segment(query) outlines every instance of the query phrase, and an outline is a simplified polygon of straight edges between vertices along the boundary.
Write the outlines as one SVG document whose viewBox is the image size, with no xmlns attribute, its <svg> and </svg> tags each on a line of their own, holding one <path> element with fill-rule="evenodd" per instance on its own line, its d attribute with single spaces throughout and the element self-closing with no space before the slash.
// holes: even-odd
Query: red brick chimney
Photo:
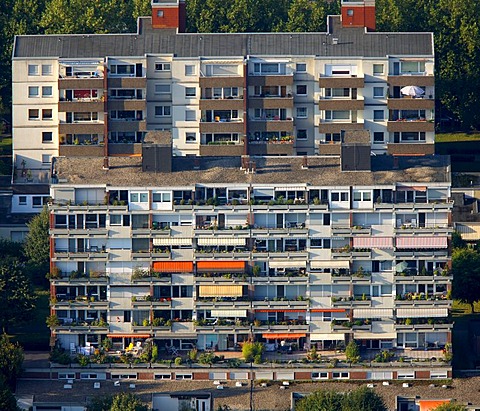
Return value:
<svg viewBox="0 0 480 411">
<path fill-rule="evenodd" d="M 376 24 L 375 11 L 375 0 L 341 0 L 341 15 L 342 27 L 365 27 L 369 31 L 375 31 Z"/>
<path fill-rule="evenodd" d="M 185 0 L 151 0 L 152 10 L 152 27 L 159 29 L 165 28 L 169 29 L 176 28 L 178 32 L 185 32 L 186 26 L 186 11 Z"/>
</svg>

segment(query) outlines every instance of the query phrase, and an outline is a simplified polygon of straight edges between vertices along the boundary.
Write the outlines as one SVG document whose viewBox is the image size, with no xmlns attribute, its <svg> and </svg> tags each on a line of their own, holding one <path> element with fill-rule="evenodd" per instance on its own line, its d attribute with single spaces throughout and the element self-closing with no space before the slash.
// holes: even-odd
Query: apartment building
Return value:
<svg viewBox="0 0 480 411">
<path fill-rule="evenodd" d="M 249 33 L 233 34 L 185 33 L 185 4 L 183 0 L 153 0 L 152 17 L 139 18 L 137 33 L 125 34 L 16 36 L 13 53 L 13 91 L 14 181 L 18 186 L 12 207 L 15 212 L 36 211 L 42 206 L 48 196 L 47 186 L 53 156 L 127 156 L 140 154 L 142 141 L 147 131 L 170 130 L 173 137 L 173 153 L 177 156 L 251 156 L 339 155 L 342 130 L 369 130 L 372 153 L 380 154 L 407 155 L 433 154 L 434 132 L 434 64 L 433 35 L 429 33 L 375 33 L 374 0 L 352 1 L 342 0 L 342 16 L 329 16 L 327 33 Z M 412 85 L 413 95 L 405 95 L 402 89 Z M 25 190 L 24 186 L 33 184 L 36 189 Z"/>
<path fill-rule="evenodd" d="M 170 162 L 164 160 L 173 143 L 167 133 L 149 132 L 149 149 L 156 150 L 156 162 L 145 154 L 141 157 L 111 157 L 106 170 L 102 157 L 54 157 L 50 212 L 51 236 L 51 309 L 60 321 L 51 331 L 63 347 L 95 346 L 108 336 L 119 349 L 151 337 L 159 347 L 233 350 L 249 338 L 264 342 L 272 350 L 285 340 L 302 349 L 315 345 L 320 349 L 331 349 L 355 339 L 366 350 L 391 349 L 441 349 L 451 341 L 449 247 L 452 232 L 449 157 L 435 156 L 416 157 L 370 156 L 369 132 L 347 133 L 341 146 L 342 156 L 280 157 L 172 157 Z"/>
</svg>

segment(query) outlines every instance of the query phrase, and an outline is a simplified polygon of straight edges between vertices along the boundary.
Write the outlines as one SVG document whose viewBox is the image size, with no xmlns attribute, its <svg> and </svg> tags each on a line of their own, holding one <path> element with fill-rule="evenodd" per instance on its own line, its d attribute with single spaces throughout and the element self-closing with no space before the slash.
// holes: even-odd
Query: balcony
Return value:
<svg viewBox="0 0 480 411">
<path fill-rule="evenodd" d="M 199 85 L 203 90 L 203 88 L 226 87 L 233 87 L 244 88 L 245 78 L 240 76 L 218 76 L 204 77 L 204 76 L 199 78 Z"/>
<path fill-rule="evenodd" d="M 251 237 L 270 237 L 274 238 L 295 237 L 296 235 L 303 236 L 308 235 L 308 228 L 305 227 L 305 224 L 298 224 L 298 227 L 290 228 L 266 228 L 256 227 L 251 229 Z"/>
<path fill-rule="evenodd" d="M 433 155 L 435 152 L 435 148 L 433 143 L 421 143 L 387 143 L 387 151 L 389 155 Z"/>
<path fill-rule="evenodd" d="M 199 105 L 200 110 L 237 110 L 239 111 L 244 110 L 244 101 L 242 97 L 237 97 L 233 98 L 201 98 Z"/>
<path fill-rule="evenodd" d="M 260 156 L 267 155 L 282 155 L 291 156 L 295 154 L 294 141 L 292 137 L 289 137 L 292 139 L 288 141 L 259 141 L 251 140 L 249 143 L 249 151 L 250 155 L 254 156 L 256 155 Z"/>
<path fill-rule="evenodd" d="M 335 307 L 349 307 L 354 308 L 367 307 L 371 307 L 372 302 L 371 301 L 371 297 L 366 295 L 355 295 L 353 296 L 340 296 L 331 298 L 332 306 Z"/>
<path fill-rule="evenodd" d="M 421 120 L 400 120 L 396 121 L 387 121 L 387 131 L 392 132 L 434 132 L 435 126 L 433 121 Z"/>
<path fill-rule="evenodd" d="M 266 324 L 258 325 L 254 325 L 252 329 L 252 333 L 295 333 L 300 332 L 305 333 L 309 332 L 310 326 L 303 320 L 288 320 L 290 321 L 278 322 L 274 324 L 266 322 L 261 322 Z"/>
<path fill-rule="evenodd" d="M 207 320 L 203 319 L 195 321 L 195 331 L 200 333 L 204 332 L 211 333 L 231 333 L 236 334 L 243 333 L 241 334 L 249 333 L 251 330 L 249 322 L 240 320 L 234 321 L 232 320 L 219 318 L 215 320 Z"/>
<path fill-rule="evenodd" d="M 353 249 L 353 250 L 349 247 L 343 247 L 345 248 L 337 249 L 332 249 L 331 254 L 332 258 L 337 259 L 350 259 L 354 258 L 363 259 L 371 259 L 371 254 L 372 256 L 371 250 L 367 249 L 363 250 L 359 249 Z"/>
<path fill-rule="evenodd" d="M 320 110 L 364 110 L 364 99 L 347 99 L 323 98 L 318 101 L 318 106 Z"/>
<path fill-rule="evenodd" d="M 74 145 L 60 144 L 59 149 L 59 155 L 67 157 L 104 157 L 105 149 L 103 145 Z"/>
<path fill-rule="evenodd" d="M 418 86 L 420 87 L 425 86 L 434 86 L 435 82 L 435 79 L 433 75 L 420 74 L 410 73 L 405 73 L 397 75 L 388 75 L 387 81 L 390 86 L 395 86 L 402 87 L 407 85 Z"/>
<path fill-rule="evenodd" d="M 251 73 L 248 78 L 248 86 L 293 86 L 293 74 L 261 74 Z"/>
<path fill-rule="evenodd" d="M 91 76 L 93 77 L 86 77 L 82 78 L 78 77 L 65 77 L 59 78 L 58 83 L 58 88 L 61 90 L 73 90 L 78 89 L 82 90 L 93 89 L 104 89 L 104 79 L 99 77 Z"/>
<path fill-rule="evenodd" d="M 243 119 L 236 119 L 238 120 L 222 121 L 214 122 L 200 121 L 200 133 L 244 133 L 244 124 Z"/>
<path fill-rule="evenodd" d="M 430 226 L 422 227 L 412 226 L 409 222 L 394 229 L 394 232 L 396 236 L 406 235 L 410 236 L 414 234 L 417 235 L 451 235 L 453 231 L 453 227 L 445 225 L 443 226 Z"/>
<path fill-rule="evenodd" d="M 111 96 L 108 101 L 108 110 L 121 110 L 119 111 L 128 110 L 136 110 L 134 111 L 140 110 L 142 111 L 146 109 L 146 99 L 111 99 Z"/>
<path fill-rule="evenodd" d="M 202 276 L 199 275 L 195 276 L 195 282 L 197 285 L 208 284 L 245 284 L 249 283 L 249 277 L 244 273 L 231 273 L 219 274 L 215 275 L 209 273 Z"/>
<path fill-rule="evenodd" d="M 50 181 L 50 169 L 25 169 L 27 168 L 19 169 L 14 168 L 13 177 L 14 183 L 19 184 L 26 184 L 24 183 L 33 184 L 43 184 L 48 185 Z M 48 194 L 48 187 L 47 187 L 45 193 Z M 41 204 L 38 210 L 41 211 Z"/>
<path fill-rule="evenodd" d="M 274 109 L 282 109 L 293 108 L 294 105 L 293 98 L 290 94 L 286 96 L 253 96 L 249 97 L 248 104 L 249 108 Z"/>
<path fill-rule="evenodd" d="M 394 253 L 395 258 L 399 259 L 403 259 L 407 258 L 416 259 L 424 257 L 425 258 L 448 258 L 448 249 L 434 250 L 421 250 L 396 250 Z"/>
<path fill-rule="evenodd" d="M 50 234 L 55 238 L 81 237 L 86 238 L 84 237 L 95 238 L 108 238 L 108 228 L 92 228 L 80 229 L 58 228 L 50 228 Z"/>
<path fill-rule="evenodd" d="M 132 251 L 131 254 L 131 258 L 134 260 L 139 261 L 162 260 L 170 260 L 171 258 L 171 252 L 168 250 L 163 250 L 161 251 Z"/>
<path fill-rule="evenodd" d="M 407 97 L 397 98 L 389 97 L 387 100 L 387 105 L 388 109 L 397 110 L 419 110 L 434 109 L 435 105 L 435 101 L 431 95 L 430 98 L 414 98 L 406 96 Z"/>
<path fill-rule="evenodd" d="M 265 298 L 262 300 L 256 300 L 252 301 L 252 309 L 258 310 L 259 309 L 301 309 L 307 310 L 310 304 L 308 299 L 304 298 L 301 300 L 290 300 L 283 298 L 273 298 Z"/>
<path fill-rule="evenodd" d="M 93 98 L 91 99 L 84 99 L 80 100 L 80 99 L 73 101 L 60 101 L 58 105 L 58 111 L 61 112 L 104 112 L 104 102 L 100 99 Z"/>
<path fill-rule="evenodd" d="M 209 260 L 214 259 L 225 260 L 225 259 L 229 260 L 236 259 L 245 260 L 250 258 L 250 251 L 244 250 L 246 251 L 227 251 L 223 252 L 221 251 L 217 251 L 201 250 L 197 249 L 193 251 L 196 260 Z"/>
<path fill-rule="evenodd" d="M 419 295 L 419 299 L 415 298 L 410 299 L 406 296 L 397 296 L 397 299 L 395 301 L 395 308 L 428 308 L 432 307 L 443 308 L 451 308 L 452 300 L 442 299 L 444 297 L 433 297 L 426 299 L 424 295 L 422 300 Z"/>
<path fill-rule="evenodd" d="M 71 213 L 75 214 L 78 213 L 84 214 L 85 213 L 90 213 L 109 212 L 113 211 L 128 212 L 128 205 L 111 205 L 100 203 L 102 204 L 73 204 L 54 202 L 50 205 L 50 209 L 57 211 L 66 211 L 70 214 Z"/>
<path fill-rule="evenodd" d="M 257 285 L 264 285 L 268 284 L 281 285 L 297 285 L 295 284 L 302 285 L 308 283 L 308 275 L 303 275 L 299 274 L 294 274 L 287 276 L 272 276 L 252 277 L 251 280 L 252 284 Z"/>
<path fill-rule="evenodd" d="M 356 226 L 352 227 L 348 227 L 332 226 L 331 228 L 333 237 L 334 236 L 339 236 L 343 237 L 346 236 L 348 237 L 358 235 L 371 235 L 372 232 L 371 227 Z"/>
<path fill-rule="evenodd" d="M 395 324 L 395 331 L 399 331 L 404 332 L 406 331 L 411 332 L 415 331 L 422 332 L 450 332 L 453 328 L 453 323 L 439 323 L 431 322 L 433 323 L 417 324 Z"/>
<path fill-rule="evenodd" d="M 109 278 L 106 272 L 91 271 L 90 273 L 79 273 L 78 271 L 74 271 L 70 272 L 68 276 L 62 276 L 62 272 L 58 271 L 55 273 L 50 273 L 49 277 L 51 284 L 56 286 L 78 284 L 86 285 L 99 284 L 99 285 L 108 284 Z"/>
<path fill-rule="evenodd" d="M 64 250 L 55 250 L 53 259 L 56 261 L 64 261 L 75 260 L 82 259 L 80 260 L 100 261 L 104 261 L 109 259 L 109 253 L 104 251 L 83 251 L 71 252 Z"/>
<path fill-rule="evenodd" d="M 146 77 L 108 77 L 108 89 L 115 88 L 123 88 L 142 89 L 146 89 L 147 81 Z"/>
<path fill-rule="evenodd" d="M 218 309 L 250 309 L 251 305 L 250 300 L 246 297 L 230 298 L 230 299 L 218 297 L 219 298 L 198 298 L 195 302 L 195 309 L 198 310 L 207 309 L 205 310 Z"/>
<path fill-rule="evenodd" d="M 323 75 L 319 77 L 319 87 L 322 88 L 364 88 L 364 84 L 365 82 L 363 77 L 359 77 L 351 75 L 347 76 L 338 76 L 332 77 Z"/>
<path fill-rule="evenodd" d="M 328 133 L 339 133 L 344 130 L 348 131 L 353 130 L 364 130 L 364 123 L 342 122 L 334 122 L 322 120 L 318 126 L 319 132 L 323 134 Z"/>
<path fill-rule="evenodd" d="M 150 295 L 147 295 L 142 297 L 132 297 L 132 307 L 137 308 L 164 308 L 168 309 L 172 308 L 172 297 L 161 297 L 157 298 Z"/>
<path fill-rule="evenodd" d="M 103 135 L 104 131 L 105 123 L 98 121 L 92 121 L 90 122 L 83 122 L 65 123 L 63 122 L 59 124 L 59 134 L 96 134 Z"/>
<path fill-rule="evenodd" d="M 260 119 L 254 118 L 249 120 L 249 132 L 282 132 L 293 133 L 294 123 L 293 119 L 289 117 L 284 118 L 286 119 Z"/>
<path fill-rule="evenodd" d="M 243 155 L 245 150 L 243 141 L 237 144 L 200 144 L 200 156 L 217 157 L 215 156 L 224 157 L 239 157 Z"/>
<path fill-rule="evenodd" d="M 130 132 L 145 131 L 147 130 L 146 125 L 147 125 L 146 120 L 140 120 L 132 119 L 130 120 L 111 120 L 109 123 L 109 131 Z"/>
</svg>

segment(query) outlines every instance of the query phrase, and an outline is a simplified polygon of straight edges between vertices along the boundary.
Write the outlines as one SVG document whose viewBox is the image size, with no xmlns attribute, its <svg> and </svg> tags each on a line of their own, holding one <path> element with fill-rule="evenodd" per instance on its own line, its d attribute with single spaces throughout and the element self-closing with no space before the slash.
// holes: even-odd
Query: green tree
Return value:
<svg viewBox="0 0 480 411">
<path fill-rule="evenodd" d="M 454 231 L 452 234 L 451 241 L 453 249 L 454 248 L 465 248 L 466 246 L 466 242 L 462 239 L 461 235 L 458 231 Z"/>
<path fill-rule="evenodd" d="M 19 411 L 16 400 L 11 390 L 6 382 L 4 377 L 0 375 L 0 409 L 2 410 L 15 411 Z"/>
<path fill-rule="evenodd" d="M 452 253 L 452 273 L 453 277 L 452 290 L 452 297 L 470 305 L 473 313 L 474 311 L 474 303 L 480 300 L 480 255 L 477 251 L 467 248 L 461 249 L 454 249 Z"/>
<path fill-rule="evenodd" d="M 365 387 L 361 387 L 350 392 L 343 397 L 342 411 L 356 411 L 360 410 L 365 411 L 387 411 L 387 408 L 383 399 L 383 398 L 372 390 Z"/>
<path fill-rule="evenodd" d="M 343 397 L 341 393 L 333 391 L 328 391 L 318 390 L 302 399 L 296 404 L 295 409 L 297 411 L 342 411 L 342 405 Z"/>
<path fill-rule="evenodd" d="M 133 9 L 132 11 L 134 20 L 136 21 L 138 17 L 149 16 L 151 16 L 152 12 L 151 1 L 149 0 L 133 0 Z"/>
<path fill-rule="evenodd" d="M 148 411 L 148 407 L 143 403 L 141 401 L 137 396 L 131 393 L 120 393 L 113 397 L 112 405 L 109 411 Z"/>
<path fill-rule="evenodd" d="M 438 406 L 431 411 L 467 411 L 466 407 L 460 404 L 453 402 L 449 402 Z"/>
<path fill-rule="evenodd" d="M 326 30 L 326 17 L 328 12 L 333 11 L 330 5 L 322 0 L 293 0 L 288 11 L 288 19 L 282 27 L 282 31 L 293 32 L 317 32 Z"/>
<path fill-rule="evenodd" d="M 29 231 L 26 237 L 24 245 L 24 250 L 29 270 L 33 272 L 32 278 L 42 278 L 49 271 L 50 253 L 49 230 L 49 214 L 48 210 L 45 206 L 41 213 L 35 216 L 28 225 Z"/>
<path fill-rule="evenodd" d="M 30 315 L 34 308 L 36 299 L 33 292 L 30 281 L 24 273 L 20 264 L 17 259 L 8 258 L 0 262 L 0 326 L 4 332 L 8 332 L 9 326 L 20 322 L 24 322 L 30 319 Z"/>
<path fill-rule="evenodd" d="M 264 345 L 260 342 L 245 342 L 242 347 L 242 355 L 246 363 L 247 362 L 251 362 L 256 361 L 260 358 L 260 363 L 264 350 Z"/>
<path fill-rule="evenodd" d="M 8 335 L 4 332 L 0 337 L 0 375 L 5 381 L 7 386 L 9 386 L 12 390 L 15 386 L 15 382 L 21 371 L 24 358 L 23 350 L 19 344 L 10 342 Z"/>
<path fill-rule="evenodd" d="M 345 353 L 347 361 L 354 363 L 358 362 L 360 358 L 360 352 L 358 344 L 353 340 L 349 342 L 350 343 L 346 346 Z"/>
</svg>

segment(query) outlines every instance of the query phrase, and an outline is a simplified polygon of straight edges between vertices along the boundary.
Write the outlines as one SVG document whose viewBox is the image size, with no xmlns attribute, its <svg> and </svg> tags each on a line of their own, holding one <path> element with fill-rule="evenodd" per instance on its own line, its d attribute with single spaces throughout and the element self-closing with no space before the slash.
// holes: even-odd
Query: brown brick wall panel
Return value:
<svg viewBox="0 0 480 411">
<path fill-rule="evenodd" d="M 333 144 L 319 144 L 318 146 L 318 150 L 320 155 L 340 155 L 341 145 L 339 144 L 335 144 L 331 143 Z"/>
<path fill-rule="evenodd" d="M 120 131 L 129 132 L 142 131 L 146 131 L 146 122 L 145 120 L 141 121 L 118 121 L 112 120 L 114 121 L 109 121 L 109 131 Z"/>
<path fill-rule="evenodd" d="M 200 88 L 226 87 L 243 87 L 244 83 L 244 77 L 200 77 L 199 82 Z"/>
<path fill-rule="evenodd" d="M 248 77 L 248 86 L 282 86 L 293 85 L 293 75 L 280 75 L 258 76 L 252 75 Z"/>
<path fill-rule="evenodd" d="M 249 123 L 249 132 L 262 131 L 284 131 L 289 133 L 293 132 L 293 120 L 277 120 L 275 121 L 253 121 Z"/>
<path fill-rule="evenodd" d="M 134 99 L 130 100 L 126 99 L 128 100 L 109 100 L 108 103 L 108 110 L 145 110 L 146 108 L 146 100 L 140 100 Z"/>
<path fill-rule="evenodd" d="M 350 374 L 350 379 L 353 380 L 366 380 L 367 378 L 367 372 L 365 371 L 351 371 Z"/>
<path fill-rule="evenodd" d="M 434 154 L 435 150 L 434 144 L 416 144 L 398 143 L 396 144 L 392 143 L 387 145 L 387 150 L 388 154 L 393 155 L 430 155 Z"/>
<path fill-rule="evenodd" d="M 109 154 L 112 155 L 123 155 L 127 156 L 135 154 L 141 154 L 142 152 L 142 144 L 138 143 L 133 144 L 121 143 L 110 143 L 108 147 Z"/>
<path fill-rule="evenodd" d="M 390 86 L 400 86 L 400 87 L 413 85 L 421 87 L 422 86 L 434 86 L 435 82 L 434 76 L 430 75 L 426 76 L 406 75 L 396 75 L 394 76 L 388 76 L 387 81 Z"/>
<path fill-rule="evenodd" d="M 319 127 L 319 132 L 322 133 L 338 133 L 342 131 L 343 130 L 363 130 L 363 124 L 359 123 L 320 123 L 318 127 Z"/>
<path fill-rule="evenodd" d="M 70 78 L 65 78 L 59 79 L 58 84 L 59 89 L 73 89 L 71 90 L 78 89 L 103 89 L 103 78 L 78 78 L 72 77 Z"/>
<path fill-rule="evenodd" d="M 273 97 L 266 98 L 250 97 L 248 101 L 249 108 L 263 108 L 267 109 L 274 108 L 293 108 L 294 104 L 293 102 L 293 98 L 287 98 L 289 97 L 281 98 L 282 97 L 276 98 L 271 98 Z"/>
<path fill-rule="evenodd" d="M 147 81 L 145 77 L 108 77 L 108 88 L 146 88 Z"/>
<path fill-rule="evenodd" d="M 249 144 L 249 155 L 285 155 L 290 156 L 294 155 L 294 149 L 293 144 Z"/>
<path fill-rule="evenodd" d="M 138 380 L 153 380 L 154 378 L 154 373 L 152 372 L 138 372 L 137 377 Z"/>
<path fill-rule="evenodd" d="M 434 100 L 425 98 L 425 99 L 401 98 L 389 98 L 387 102 L 389 109 L 410 110 L 433 109 L 435 105 Z"/>
<path fill-rule="evenodd" d="M 319 77 L 319 87 L 322 88 L 364 88 L 364 77 Z"/>
<path fill-rule="evenodd" d="M 243 133 L 244 129 L 244 122 L 201 122 L 200 125 L 200 132 L 203 133 L 224 133 L 222 132 L 229 133 Z"/>
<path fill-rule="evenodd" d="M 323 99 L 319 101 L 319 109 L 322 110 L 364 110 L 364 100 L 349 100 L 351 99 L 343 100 L 327 99 Z"/>
<path fill-rule="evenodd" d="M 388 121 L 387 126 L 387 130 L 390 132 L 434 132 L 434 123 L 426 121 Z"/>
<path fill-rule="evenodd" d="M 294 374 L 295 380 L 311 380 L 311 372 L 295 372 Z"/>
<path fill-rule="evenodd" d="M 100 101 L 85 101 L 81 102 L 79 101 L 73 102 L 69 102 L 63 101 L 59 103 L 58 108 L 59 112 L 104 112 L 104 102 Z"/>
<path fill-rule="evenodd" d="M 194 372 L 193 375 L 193 379 L 196 380 L 209 380 L 209 373 L 207 372 Z"/>
<path fill-rule="evenodd" d="M 200 145 L 200 156 L 241 156 L 244 154 L 244 148 L 243 144 L 239 145 Z"/>
<path fill-rule="evenodd" d="M 63 123 L 59 125 L 59 133 L 62 134 L 103 134 L 104 130 L 104 125 L 101 123 Z"/>
<path fill-rule="evenodd" d="M 244 106 L 244 102 L 243 99 L 201 99 L 199 105 L 200 110 L 243 110 Z"/>
<path fill-rule="evenodd" d="M 418 379 L 430 379 L 430 371 L 428 370 L 426 371 L 416 371 L 415 374 L 415 378 Z"/>
<path fill-rule="evenodd" d="M 103 157 L 104 153 L 104 147 L 96 145 L 59 145 L 59 155 L 69 157 L 78 157 L 76 156 L 83 157 L 81 156 L 90 157 Z"/>
</svg>

